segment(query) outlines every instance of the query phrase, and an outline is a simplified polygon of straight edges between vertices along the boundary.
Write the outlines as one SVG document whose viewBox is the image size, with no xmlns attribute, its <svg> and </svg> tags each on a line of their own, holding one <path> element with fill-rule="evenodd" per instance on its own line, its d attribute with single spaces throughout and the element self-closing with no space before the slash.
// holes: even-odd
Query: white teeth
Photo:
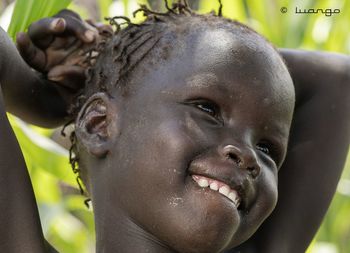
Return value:
<svg viewBox="0 0 350 253">
<path fill-rule="evenodd" d="M 236 191 L 232 191 L 228 194 L 228 198 L 233 201 L 237 208 L 239 206 L 240 202 L 240 200 Z"/>
<path fill-rule="evenodd" d="M 197 182 L 199 186 L 205 188 L 203 187 L 208 187 L 209 185 L 209 184 L 208 180 L 207 180 L 203 178 L 202 178 Z"/>
<path fill-rule="evenodd" d="M 230 191 L 230 188 L 228 186 L 224 185 L 225 186 L 220 187 L 219 192 L 220 193 L 226 196 L 227 198 Z"/>
<path fill-rule="evenodd" d="M 240 206 L 241 201 L 238 197 L 234 202 L 237 208 Z"/>
<path fill-rule="evenodd" d="M 197 184 L 201 187 L 203 188 L 210 187 L 211 190 L 217 191 L 228 198 L 234 203 L 237 208 L 240 204 L 240 198 L 238 195 L 237 191 L 236 191 L 232 189 L 227 185 L 224 185 L 219 188 L 219 182 L 215 181 L 212 181 L 209 186 L 209 182 L 209 180 L 205 178 L 194 175 L 192 177 Z"/>
<path fill-rule="evenodd" d="M 228 194 L 228 198 L 232 200 L 234 203 L 235 201 L 237 196 L 235 192 L 233 191 L 232 191 Z"/>
<path fill-rule="evenodd" d="M 212 182 L 210 185 L 210 189 L 217 191 L 218 191 L 218 183 L 216 182 Z"/>
</svg>

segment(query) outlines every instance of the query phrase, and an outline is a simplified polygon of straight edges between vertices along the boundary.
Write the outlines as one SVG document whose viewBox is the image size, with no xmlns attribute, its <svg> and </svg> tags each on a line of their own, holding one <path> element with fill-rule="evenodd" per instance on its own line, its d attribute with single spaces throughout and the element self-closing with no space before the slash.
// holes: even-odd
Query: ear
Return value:
<svg viewBox="0 0 350 253">
<path fill-rule="evenodd" d="M 83 106 L 76 120 L 76 134 L 81 143 L 90 154 L 99 158 L 102 158 L 106 156 L 110 150 L 113 139 L 118 134 L 119 130 L 117 126 L 117 122 L 118 114 L 116 109 L 117 105 L 112 100 L 109 96 L 104 93 L 97 93 L 90 97 Z"/>
</svg>

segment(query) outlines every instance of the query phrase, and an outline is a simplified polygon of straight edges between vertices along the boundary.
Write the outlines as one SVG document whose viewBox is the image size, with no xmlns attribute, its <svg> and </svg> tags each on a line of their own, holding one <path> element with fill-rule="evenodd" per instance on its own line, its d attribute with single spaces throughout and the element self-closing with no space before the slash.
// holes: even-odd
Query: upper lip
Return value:
<svg viewBox="0 0 350 253">
<path fill-rule="evenodd" d="M 255 190 L 252 182 L 250 178 L 248 178 L 246 173 L 238 173 L 239 168 L 232 168 L 232 164 L 229 169 L 222 168 L 224 167 L 215 169 L 214 167 L 207 166 L 201 167 L 203 166 L 197 166 L 194 162 L 189 168 L 189 175 L 197 175 L 207 177 L 215 180 L 220 181 L 228 185 L 229 187 L 237 192 L 241 200 L 240 209 L 246 209 L 250 207 L 255 197 Z"/>
</svg>

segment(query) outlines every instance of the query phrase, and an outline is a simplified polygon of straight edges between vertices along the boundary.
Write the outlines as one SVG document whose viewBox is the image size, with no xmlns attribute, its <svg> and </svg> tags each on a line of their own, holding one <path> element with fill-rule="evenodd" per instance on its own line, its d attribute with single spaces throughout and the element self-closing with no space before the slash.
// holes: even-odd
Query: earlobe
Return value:
<svg viewBox="0 0 350 253">
<path fill-rule="evenodd" d="M 76 133 L 77 137 L 86 149 L 90 154 L 99 158 L 103 158 L 108 154 L 112 137 L 111 133 L 116 131 L 110 131 L 111 125 L 116 125 L 113 121 L 115 120 L 111 118 L 114 113 L 108 112 L 114 109 L 110 108 L 113 106 L 111 102 L 109 97 L 104 93 L 97 93 L 90 97 L 84 105 L 81 110 L 77 118 L 76 125 Z"/>
</svg>

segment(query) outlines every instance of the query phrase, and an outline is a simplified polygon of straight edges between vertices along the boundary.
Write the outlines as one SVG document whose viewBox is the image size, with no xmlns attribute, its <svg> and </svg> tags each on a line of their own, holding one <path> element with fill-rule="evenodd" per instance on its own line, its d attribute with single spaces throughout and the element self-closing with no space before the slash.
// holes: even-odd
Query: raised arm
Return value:
<svg viewBox="0 0 350 253">
<path fill-rule="evenodd" d="M 38 212 L 31 184 L 21 152 L 17 142 L 8 121 L 4 108 L 3 98 L 0 85 L 0 183 L 1 188 L 0 193 L 0 252 L 36 253 L 45 252 L 45 245 L 40 224 Z M 14 49 L 3 30 L 0 30 L 0 84 L 4 81 L 13 80 L 14 76 L 9 74 L 8 64 L 10 61 L 12 67 L 16 67 L 15 63 L 20 61 L 18 54 L 12 55 Z M 32 74 L 19 66 L 18 68 L 23 78 L 33 78 Z"/>
<path fill-rule="evenodd" d="M 279 201 L 275 210 L 265 223 L 261 227 L 253 238 L 248 241 L 243 247 L 245 252 L 274 253 L 304 253 L 318 229 L 333 197 L 344 166 L 349 147 L 350 133 L 350 58 L 343 55 L 328 53 L 292 50 L 280 50 L 289 68 L 295 85 L 296 95 L 296 107 L 292 126 L 288 153 L 284 164 L 279 173 Z M 255 245 L 249 250 L 247 249 L 249 245 Z"/>
<path fill-rule="evenodd" d="M 58 95 L 58 90 L 52 85 L 48 85 L 36 72 L 32 71 L 22 59 L 14 45 L 7 36 L 5 32 L 0 27 L 1 37 L 0 45 L 2 49 L 1 52 L 1 86 L 7 111 L 12 113 L 31 123 L 46 127 L 53 127 L 62 124 L 66 116 L 65 104 L 61 96 Z"/>
<path fill-rule="evenodd" d="M 51 127 L 63 123 L 66 119 L 67 97 L 74 97 L 80 83 L 77 83 L 76 76 L 84 78 L 81 65 L 78 71 L 70 61 L 78 59 L 73 53 L 80 48 L 81 43 L 72 43 L 72 39 L 77 40 L 85 34 L 86 28 L 82 29 L 84 25 L 82 21 L 66 15 L 72 13 L 67 11 L 60 14 L 65 14 L 64 27 L 57 31 L 52 23 L 58 19 L 47 18 L 40 21 L 31 27 L 30 36 L 23 34 L 18 39 L 19 45 L 22 55 L 33 68 L 46 67 L 42 71 L 48 75 L 55 73 L 52 77 L 59 78 L 59 82 L 55 83 L 49 81 L 27 66 L 20 56 L 17 50 L 4 31 L 0 27 L 0 214 L 0 252 L 32 253 L 51 252 L 56 252 L 45 240 L 42 233 L 38 212 L 32 187 L 23 157 L 6 115 L 5 109 L 11 112 L 25 120 L 38 125 Z M 69 50 L 64 51 L 63 48 L 67 48 L 66 42 L 70 42 Z M 41 44 L 46 40 L 46 45 Z"/>
</svg>

